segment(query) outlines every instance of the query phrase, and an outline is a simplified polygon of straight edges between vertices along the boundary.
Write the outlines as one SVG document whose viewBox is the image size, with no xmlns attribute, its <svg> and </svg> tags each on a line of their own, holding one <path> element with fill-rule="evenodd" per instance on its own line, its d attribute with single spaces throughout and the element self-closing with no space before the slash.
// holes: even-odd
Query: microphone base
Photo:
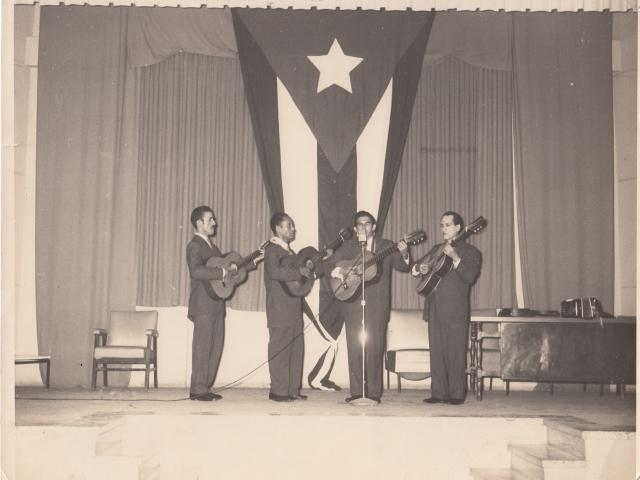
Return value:
<svg viewBox="0 0 640 480">
<path fill-rule="evenodd" d="M 362 397 L 362 398 L 355 399 L 350 402 L 349 401 L 349 405 L 358 406 L 375 406 L 379 404 L 379 402 L 375 400 L 366 397 Z"/>
</svg>

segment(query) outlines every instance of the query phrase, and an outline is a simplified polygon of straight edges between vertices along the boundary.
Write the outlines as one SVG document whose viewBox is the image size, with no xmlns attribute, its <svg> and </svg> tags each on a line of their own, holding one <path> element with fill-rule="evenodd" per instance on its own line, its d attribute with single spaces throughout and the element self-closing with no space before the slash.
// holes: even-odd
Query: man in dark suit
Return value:
<svg viewBox="0 0 640 480">
<path fill-rule="evenodd" d="M 300 392 L 302 376 L 304 346 L 302 313 L 303 309 L 303 297 L 292 296 L 287 289 L 285 282 L 298 280 L 305 276 L 309 277 L 311 272 L 308 266 L 299 267 L 294 264 L 295 256 L 289 245 L 295 238 L 296 232 L 294 221 L 286 213 L 277 213 L 272 216 L 270 223 L 271 230 L 275 235 L 265 249 L 265 262 L 264 279 L 267 296 L 266 302 L 267 324 L 269 331 L 268 353 L 271 384 L 268 399 L 281 402 L 307 399 Z"/>
<path fill-rule="evenodd" d="M 466 394 L 466 356 L 468 341 L 468 332 L 470 320 L 470 289 L 480 273 L 481 265 L 481 254 L 479 250 L 463 241 L 456 242 L 454 247 L 451 243 L 454 238 L 464 227 L 463 219 L 457 212 L 447 211 L 441 217 L 440 226 L 444 242 L 433 247 L 426 255 L 416 262 L 412 269 L 412 275 L 428 274 L 430 270 L 427 260 L 433 257 L 435 252 L 440 250 L 452 260 L 452 270 L 441 279 L 435 291 L 430 294 L 425 301 L 423 317 L 428 323 L 431 375 L 431 397 L 423 400 L 427 403 L 447 403 L 458 405 L 464 402 Z"/>
<path fill-rule="evenodd" d="M 397 243 L 397 251 L 387 256 L 377 264 L 377 276 L 365 285 L 365 325 L 366 329 L 365 376 L 365 396 L 379 403 L 382 393 L 383 387 L 383 358 L 385 346 L 387 325 L 390 316 L 391 296 L 391 273 L 392 269 L 408 273 L 410 260 L 408 245 L 402 240 Z M 343 260 L 355 260 L 361 256 L 361 243 L 366 243 L 366 250 L 374 254 L 393 245 L 392 241 L 375 237 L 376 220 L 369 212 L 359 211 L 354 218 L 355 238 L 345 243 L 325 264 L 325 270 L 331 277 L 343 279 L 348 273 L 348 269 L 337 267 L 337 263 Z M 362 323 L 361 291 L 357 292 L 353 297 L 343 303 L 343 309 L 346 328 L 350 385 L 351 396 L 346 399 L 347 403 L 362 397 L 362 346 L 360 339 Z"/>
<path fill-rule="evenodd" d="M 213 210 L 207 206 L 199 206 L 192 211 L 190 219 L 195 231 L 194 236 L 187 246 L 186 255 L 190 278 L 190 293 L 188 309 L 188 317 L 194 324 L 192 347 L 192 372 L 190 386 L 190 396 L 192 400 L 208 401 L 222 399 L 221 395 L 210 392 L 215 380 L 223 349 L 224 338 L 225 302 L 216 296 L 209 281 L 224 279 L 228 272 L 224 268 L 208 267 L 206 262 L 213 256 L 221 256 L 221 252 L 211 239 L 216 235 L 217 222 Z M 261 255 L 249 265 L 255 268 L 256 263 L 262 259 Z"/>
</svg>

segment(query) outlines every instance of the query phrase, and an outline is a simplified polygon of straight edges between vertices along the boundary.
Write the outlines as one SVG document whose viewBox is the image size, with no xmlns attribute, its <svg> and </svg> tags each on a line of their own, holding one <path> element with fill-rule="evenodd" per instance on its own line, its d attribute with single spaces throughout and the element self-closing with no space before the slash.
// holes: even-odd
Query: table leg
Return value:
<svg viewBox="0 0 640 480">
<path fill-rule="evenodd" d="M 46 361 L 46 371 L 45 386 L 48 390 L 50 387 L 50 361 L 48 358 Z"/>
<path fill-rule="evenodd" d="M 474 322 L 470 327 L 470 377 L 473 392 L 475 392 L 477 401 L 482 399 L 482 395 L 480 383 L 480 377 L 479 373 L 481 370 L 481 365 L 479 365 L 479 353 L 478 336 L 479 324 Z"/>
</svg>

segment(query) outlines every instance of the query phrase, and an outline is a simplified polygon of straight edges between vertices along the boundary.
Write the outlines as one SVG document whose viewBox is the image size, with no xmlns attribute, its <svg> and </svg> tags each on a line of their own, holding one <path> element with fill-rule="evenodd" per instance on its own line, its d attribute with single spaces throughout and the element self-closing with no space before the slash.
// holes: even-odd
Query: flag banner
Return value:
<svg viewBox="0 0 640 480">
<path fill-rule="evenodd" d="M 272 212 L 285 211 L 292 215 L 298 228 L 297 249 L 311 244 L 319 248 L 333 241 L 341 228 L 352 228 L 355 211 L 365 208 L 379 217 L 378 232 L 382 229 L 400 165 L 427 42 L 435 13 L 430 12 L 334 11 L 259 9 L 233 9 L 233 18 L 245 88 L 265 184 Z M 326 334 L 335 339 L 340 335 L 343 322 L 341 310 L 326 282 L 321 280 L 306 298 L 313 310 L 321 313 L 319 321 Z M 322 355 L 326 362 L 333 362 L 334 356 Z"/>
<path fill-rule="evenodd" d="M 334 169 L 339 172 L 351 153 L 357 139 L 364 128 L 394 73 L 399 60 L 414 42 L 433 14 L 410 12 L 273 10 L 269 9 L 241 9 L 237 14 L 278 78 L 284 83 Z"/>
</svg>

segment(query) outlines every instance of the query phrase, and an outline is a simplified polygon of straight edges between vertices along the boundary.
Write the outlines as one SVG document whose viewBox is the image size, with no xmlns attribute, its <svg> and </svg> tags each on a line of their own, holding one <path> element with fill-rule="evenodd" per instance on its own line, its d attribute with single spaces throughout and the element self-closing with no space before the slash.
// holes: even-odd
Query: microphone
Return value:
<svg viewBox="0 0 640 480">
<path fill-rule="evenodd" d="M 358 231 L 357 234 L 357 239 L 361 246 L 367 244 L 367 239 L 366 232 L 364 231 Z"/>
</svg>

